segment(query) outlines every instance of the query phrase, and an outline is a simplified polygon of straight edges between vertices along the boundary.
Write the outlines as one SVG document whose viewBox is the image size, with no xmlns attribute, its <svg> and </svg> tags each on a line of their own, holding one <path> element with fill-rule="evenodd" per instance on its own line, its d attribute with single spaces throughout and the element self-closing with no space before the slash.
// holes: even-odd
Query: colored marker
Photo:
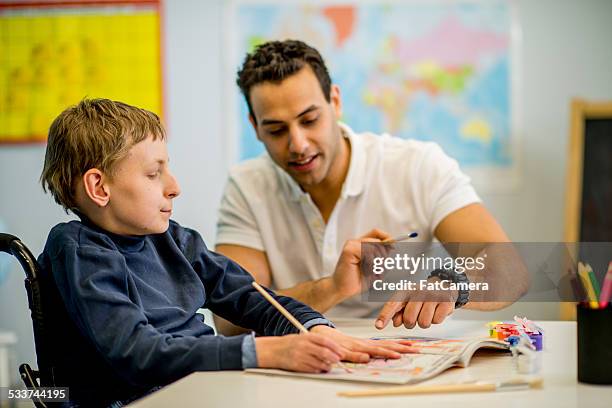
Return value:
<svg viewBox="0 0 612 408">
<path fill-rule="evenodd" d="M 600 303 L 600 308 L 604 308 L 607 307 L 609 301 L 612 294 L 612 260 L 609 264 L 608 269 L 603 281 L 601 293 L 599 301 Z"/>
</svg>

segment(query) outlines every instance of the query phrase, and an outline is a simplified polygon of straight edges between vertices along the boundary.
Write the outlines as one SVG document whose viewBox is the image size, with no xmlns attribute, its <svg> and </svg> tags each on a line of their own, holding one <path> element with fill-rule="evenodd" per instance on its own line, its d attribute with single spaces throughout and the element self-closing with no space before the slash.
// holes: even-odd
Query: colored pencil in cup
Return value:
<svg viewBox="0 0 612 408">
<path fill-rule="evenodd" d="M 586 294 L 587 296 L 589 307 L 592 309 L 598 309 L 599 305 L 591 280 L 590 276 L 589 276 L 587 268 L 581 263 L 579 263 L 578 269 L 578 274 L 580 278 Z"/>
<path fill-rule="evenodd" d="M 602 283 L 602 288 L 599 300 L 600 308 L 606 308 L 612 294 L 612 260 L 608 266 L 607 272 Z"/>
<path fill-rule="evenodd" d="M 599 299 L 600 293 L 601 292 L 599 283 L 592 268 L 590 264 L 587 263 L 585 266 L 591 282 L 593 287 L 596 300 Z"/>
</svg>

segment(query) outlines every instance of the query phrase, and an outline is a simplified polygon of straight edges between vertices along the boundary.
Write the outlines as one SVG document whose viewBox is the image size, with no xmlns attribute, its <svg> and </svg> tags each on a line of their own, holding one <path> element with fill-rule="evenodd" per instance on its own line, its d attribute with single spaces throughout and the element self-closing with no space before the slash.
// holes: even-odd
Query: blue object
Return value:
<svg viewBox="0 0 612 408">
<path fill-rule="evenodd" d="M 519 345 L 518 344 L 520 341 L 520 336 L 513 335 L 506 337 L 506 341 L 510 344 L 511 348 L 513 346 Z"/>
<path fill-rule="evenodd" d="M 530 338 L 532 343 L 536 350 L 537 351 L 541 351 L 543 348 L 542 338 L 542 334 L 540 333 L 528 333 L 529 338 Z"/>
</svg>

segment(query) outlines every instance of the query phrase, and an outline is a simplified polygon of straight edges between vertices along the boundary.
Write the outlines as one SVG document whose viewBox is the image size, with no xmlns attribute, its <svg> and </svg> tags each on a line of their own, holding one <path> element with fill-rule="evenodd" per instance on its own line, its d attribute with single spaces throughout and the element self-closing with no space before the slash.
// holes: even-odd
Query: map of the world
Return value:
<svg viewBox="0 0 612 408">
<path fill-rule="evenodd" d="M 511 10 L 507 2 L 408 2 L 331 5 L 325 4 L 237 2 L 233 10 L 236 32 L 233 61 L 237 68 L 245 54 L 259 44 L 268 40 L 294 38 L 303 40 L 318 49 L 325 59 L 334 82 L 340 86 L 343 103 L 343 121 L 355 130 L 391 134 L 398 137 L 434 141 L 466 168 L 510 168 L 514 163 L 511 113 Z M 247 109 L 242 97 L 237 97 L 239 120 L 239 147 L 241 159 L 253 157 L 264 151 L 247 119 Z"/>
</svg>

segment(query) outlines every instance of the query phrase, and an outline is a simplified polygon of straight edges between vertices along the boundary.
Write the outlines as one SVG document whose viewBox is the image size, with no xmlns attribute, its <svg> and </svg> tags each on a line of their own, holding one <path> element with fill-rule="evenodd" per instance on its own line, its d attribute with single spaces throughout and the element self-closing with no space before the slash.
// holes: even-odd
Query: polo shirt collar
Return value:
<svg viewBox="0 0 612 408">
<path fill-rule="evenodd" d="M 349 126 L 340 122 L 339 125 L 344 136 L 348 139 L 351 146 L 351 155 L 348 173 L 343 185 L 341 196 L 344 198 L 352 196 L 357 196 L 364 191 L 366 182 L 365 178 L 366 166 L 366 152 L 360 136 L 355 134 Z"/>
<path fill-rule="evenodd" d="M 339 121 L 339 126 L 343 136 L 348 139 L 351 146 L 351 153 L 349 168 L 347 175 L 342 188 L 341 197 L 344 198 L 361 194 L 365 188 L 365 175 L 366 155 L 365 148 L 362 143 L 359 136 L 355 134 L 349 126 Z M 297 201 L 308 194 L 302 190 L 298 183 L 284 170 L 274 163 L 274 167 L 281 181 L 283 188 L 292 201 Z M 269 156 L 267 158 L 273 162 Z"/>
</svg>

